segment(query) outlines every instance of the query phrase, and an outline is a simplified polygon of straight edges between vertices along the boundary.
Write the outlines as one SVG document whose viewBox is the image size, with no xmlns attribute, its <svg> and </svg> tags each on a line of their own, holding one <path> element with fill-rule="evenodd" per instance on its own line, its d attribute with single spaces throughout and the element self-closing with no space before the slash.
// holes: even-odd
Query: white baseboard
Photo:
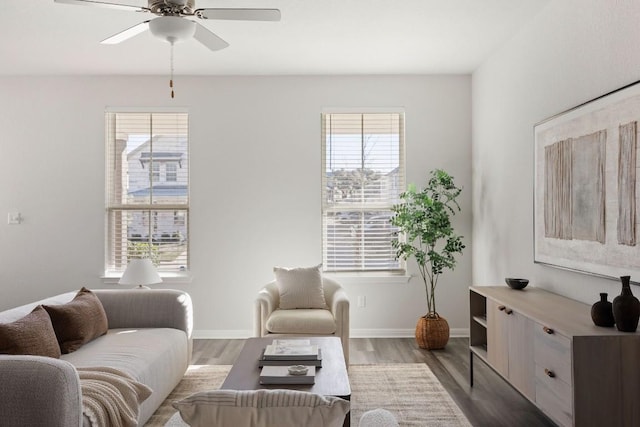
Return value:
<svg viewBox="0 0 640 427">
<path fill-rule="evenodd" d="M 411 329 L 352 329 L 350 332 L 350 338 L 400 338 L 415 337 L 415 330 Z"/>
<path fill-rule="evenodd" d="M 253 332 L 248 330 L 193 330 L 193 338 L 196 339 L 245 339 L 253 336 Z"/>
<path fill-rule="evenodd" d="M 406 338 L 415 336 L 415 329 L 351 329 L 351 338 Z M 193 335 L 193 339 L 245 339 L 253 336 L 252 331 L 244 330 L 194 330 Z M 450 331 L 450 337 L 469 337 L 469 328 L 452 328 Z"/>
<path fill-rule="evenodd" d="M 351 329 L 350 334 L 350 338 L 408 338 L 415 337 L 415 329 Z M 450 331 L 450 337 L 469 337 L 469 328 L 452 328 Z"/>
</svg>

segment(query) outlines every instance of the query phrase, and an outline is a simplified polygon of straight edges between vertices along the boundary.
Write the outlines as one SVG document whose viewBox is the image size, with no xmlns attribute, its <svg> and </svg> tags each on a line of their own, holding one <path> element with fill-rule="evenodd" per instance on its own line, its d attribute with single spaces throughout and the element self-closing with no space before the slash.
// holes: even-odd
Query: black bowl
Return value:
<svg viewBox="0 0 640 427">
<path fill-rule="evenodd" d="M 505 280 L 509 287 L 513 289 L 520 290 L 525 288 L 529 282 L 529 280 L 527 279 L 515 278 L 505 278 Z"/>
</svg>

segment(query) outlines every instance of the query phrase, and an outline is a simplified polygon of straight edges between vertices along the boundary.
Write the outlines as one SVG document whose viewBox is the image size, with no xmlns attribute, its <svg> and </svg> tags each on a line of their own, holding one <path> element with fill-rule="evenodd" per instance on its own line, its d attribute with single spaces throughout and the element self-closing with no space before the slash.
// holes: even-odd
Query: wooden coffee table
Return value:
<svg viewBox="0 0 640 427">
<path fill-rule="evenodd" d="M 271 344 L 274 338 L 266 337 L 262 338 L 251 338 L 247 339 L 243 348 L 220 389 L 248 390 L 263 389 L 290 389 L 306 391 L 322 395 L 339 397 L 350 401 L 351 390 L 340 338 L 336 337 L 303 337 L 310 340 L 311 344 L 318 345 L 322 352 L 322 367 L 316 370 L 315 385 L 290 385 L 286 384 L 270 385 L 263 385 L 259 383 L 260 368 L 258 366 L 258 360 L 266 345 Z M 343 426 L 350 427 L 350 412 L 345 418 Z"/>
</svg>

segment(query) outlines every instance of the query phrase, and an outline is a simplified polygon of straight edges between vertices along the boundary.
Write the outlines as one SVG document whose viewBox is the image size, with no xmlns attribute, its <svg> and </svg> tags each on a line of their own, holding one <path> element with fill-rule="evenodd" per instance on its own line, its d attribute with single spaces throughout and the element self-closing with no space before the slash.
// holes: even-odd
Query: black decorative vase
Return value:
<svg viewBox="0 0 640 427">
<path fill-rule="evenodd" d="M 613 313 L 612 303 L 607 300 L 607 293 L 600 293 L 600 300 L 592 305 L 591 310 L 591 316 L 593 321 L 596 326 L 607 327 L 612 327 L 615 325 L 615 321 Z"/>
<path fill-rule="evenodd" d="M 633 296 L 630 286 L 630 276 L 621 276 L 622 288 L 621 294 L 614 298 L 612 305 L 613 309 L 613 314 L 618 331 L 629 332 L 635 332 L 637 328 L 639 317 L 640 319 L 640 302 L 637 298 Z"/>
</svg>

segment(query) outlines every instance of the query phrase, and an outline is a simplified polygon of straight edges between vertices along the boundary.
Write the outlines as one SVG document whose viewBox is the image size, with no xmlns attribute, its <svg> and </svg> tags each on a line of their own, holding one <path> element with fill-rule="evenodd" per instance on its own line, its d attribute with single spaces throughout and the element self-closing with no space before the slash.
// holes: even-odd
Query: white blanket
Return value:
<svg viewBox="0 0 640 427">
<path fill-rule="evenodd" d="M 77 368 L 81 384 L 83 412 L 90 420 L 93 427 L 136 427 L 140 404 L 150 396 L 152 391 L 149 387 L 136 381 L 128 374 L 119 370 L 107 367 L 94 367 L 90 368 Z"/>
</svg>

